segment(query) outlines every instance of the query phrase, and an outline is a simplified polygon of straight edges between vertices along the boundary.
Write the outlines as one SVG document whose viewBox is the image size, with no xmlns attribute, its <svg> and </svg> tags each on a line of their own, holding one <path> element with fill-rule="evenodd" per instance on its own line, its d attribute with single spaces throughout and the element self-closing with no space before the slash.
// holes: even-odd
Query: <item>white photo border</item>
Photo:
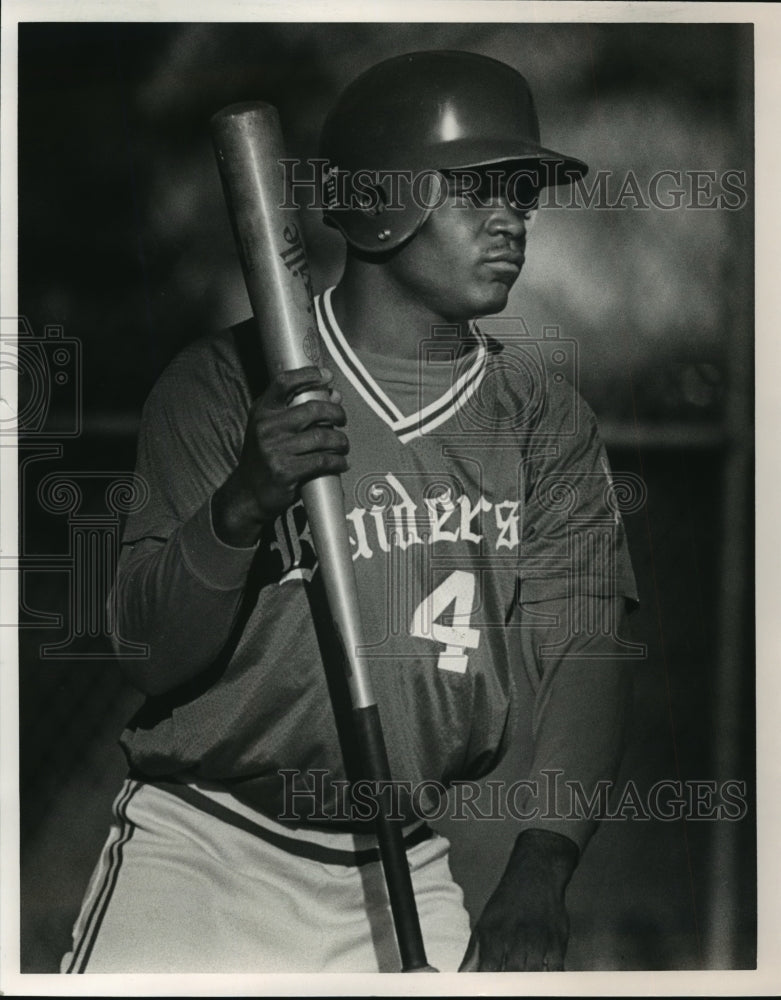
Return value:
<svg viewBox="0 0 781 1000">
<path fill-rule="evenodd" d="M 141 0 L 124 2 L 40 0 L 5 0 L 2 10 L 2 164 L 0 168 L 1 239 L 0 316 L 17 315 L 16 96 L 18 23 L 26 21 L 298 21 L 519 22 L 750 22 L 755 24 L 756 166 L 756 546 L 758 841 L 758 967 L 756 971 L 563 973 L 553 977 L 537 973 L 440 977 L 362 976 L 140 975 L 76 977 L 19 973 L 18 689 L 16 636 L 3 635 L 0 680 L 0 843 L 2 847 L 0 930 L 0 990 L 9 995 L 79 996 L 410 995 L 515 995 L 520 992 L 541 995 L 775 995 L 781 982 L 781 907 L 781 865 L 778 848 L 781 831 L 781 728 L 777 719 L 781 696 L 778 664 L 781 647 L 781 616 L 773 605 L 779 593 L 778 561 L 781 550 L 781 519 L 772 498 L 781 486 L 778 439 L 781 416 L 778 267 L 781 202 L 776 166 L 779 150 L 777 123 L 781 120 L 781 15 L 772 3 L 529 3 L 512 0 L 434 0 L 367 4 L 352 0 L 316 4 L 292 0 L 247 3 L 236 0 Z M 16 552 L 16 455 L 8 447 L 0 449 L 3 501 L 0 547 L 4 555 Z M 0 598 L 4 607 L 17 607 L 15 574 L 1 573 Z M 0 405 L 15 405 L 11 394 Z"/>
</svg>

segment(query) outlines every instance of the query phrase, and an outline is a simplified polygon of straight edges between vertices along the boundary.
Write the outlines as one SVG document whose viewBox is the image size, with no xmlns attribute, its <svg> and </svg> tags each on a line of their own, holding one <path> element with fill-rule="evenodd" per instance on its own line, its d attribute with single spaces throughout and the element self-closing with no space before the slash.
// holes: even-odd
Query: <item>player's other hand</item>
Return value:
<svg viewBox="0 0 781 1000">
<path fill-rule="evenodd" d="M 497 887 L 487 903 L 474 929 L 459 971 L 563 971 L 569 931 L 569 921 L 564 902 L 566 886 L 578 860 L 578 848 L 568 837 L 540 830 L 527 830 L 518 837 L 506 869 Z"/>
<path fill-rule="evenodd" d="M 346 418 L 339 393 L 331 388 L 333 374 L 326 368 L 306 367 L 278 374 L 263 394 L 253 404 L 250 410 L 241 456 L 237 467 L 222 487 L 215 493 L 212 503 L 212 514 L 215 532 L 222 540 L 234 546 L 247 546 L 256 543 L 263 523 L 274 518 L 296 501 L 301 484 L 321 475 L 343 473 L 348 467 L 349 442 L 344 432 L 338 429 L 346 424 Z M 292 404 L 299 394 L 318 390 L 325 394 L 323 398 Z"/>
</svg>

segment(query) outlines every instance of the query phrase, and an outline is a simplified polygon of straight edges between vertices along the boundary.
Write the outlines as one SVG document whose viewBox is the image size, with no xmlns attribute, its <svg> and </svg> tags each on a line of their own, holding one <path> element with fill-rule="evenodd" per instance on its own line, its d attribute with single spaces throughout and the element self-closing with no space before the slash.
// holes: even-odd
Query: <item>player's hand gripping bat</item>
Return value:
<svg viewBox="0 0 781 1000">
<path fill-rule="evenodd" d="M 266 102 L 231 105 L 212 117 L 212 138 L 261 346 L 271 374 L 320 363 L 320 345 L 310 279 L 298 211 L 280 206 L 291 203 L 284 189 L 284 145 L 277 110 Z M 301 489 L 334 628 L 342 648 L 365 779 L 371 782 L 387 782 L 391 778 L 383 733 L 367 666 L 359 655 L 363 640 L 355 579 L 346 525 L 343 491 L 338 475 L 328 475 L 306 482 Z M 377 814 L 377 834 L 403 971 L 435 971 L 427 963 L 400 823 L 387 818 L 380 807 Z M 312 399 L 328 399 L 327 389 L 299 394 L 292 405 Z"/>
</svg>

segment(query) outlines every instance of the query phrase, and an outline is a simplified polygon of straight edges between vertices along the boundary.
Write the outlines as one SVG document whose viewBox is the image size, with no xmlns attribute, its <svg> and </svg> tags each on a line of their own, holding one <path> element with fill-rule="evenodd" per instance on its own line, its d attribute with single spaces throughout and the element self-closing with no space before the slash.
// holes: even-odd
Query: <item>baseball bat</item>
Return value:
<svg viewBox="0 0 781 1000">
<path fill-rule="evenodd" d="M 286 191 L 283 164 L 285 150 L 277 108 L 262 101 L 227 106 L 212 117 L 211 128 L 217 161 L 262 350 L 272 377 L 279 372 L 322 363 L 310 275 L 299 216 Z M 363 641 L 356 584 L 347 531 L 343 491 L 339 475 L 325 475 L 303 484 L 301 490 L 336 637 L 342 650 L 354 723 L 366 779 L 379 787 L 391 778 L 383 731 L 368 669 L 360 653 Z M 435 971 L 427 962 L 400 822 L 384 815 L 378 796 L 376 831 L 403 971 Z M 292 405 L 312 399 L 329 399 L 326 389 L 299 394 Z"/>
</svg>

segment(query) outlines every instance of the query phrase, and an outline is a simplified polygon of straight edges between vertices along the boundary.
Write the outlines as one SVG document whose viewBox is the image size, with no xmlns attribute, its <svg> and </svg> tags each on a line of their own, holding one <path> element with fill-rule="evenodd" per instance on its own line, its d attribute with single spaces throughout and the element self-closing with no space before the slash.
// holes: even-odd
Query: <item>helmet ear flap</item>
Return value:
<svg viewBox="0 0 781 1000">
<path fill-rule="evenodd" d="M 340 230 L 352 248 L 369 254 L 386 253 L 401 246 L 417 233 L 433 210 L 444 202 L 447 196 L 447 183 L 438 171 L 425 171 L 417 175 L 402 171 L 389 180 L 387 176 L 381 184 L 379 177 L 369 178 L 357 175 L 341 185 L 341 199 L 329 194 L 329 177 L 340 172 L 331 170 L 326 178 L 326 195 L 324 217 L 326 223 Z"/>
</svg>

